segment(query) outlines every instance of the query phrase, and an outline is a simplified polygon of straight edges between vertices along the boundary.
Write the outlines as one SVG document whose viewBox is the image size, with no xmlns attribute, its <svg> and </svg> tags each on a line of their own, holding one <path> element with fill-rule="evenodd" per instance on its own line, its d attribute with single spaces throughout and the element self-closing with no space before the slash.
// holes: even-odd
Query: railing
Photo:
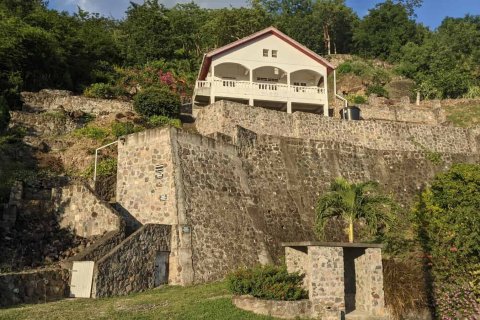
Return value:
<svg viewBox="0 0 480 320">
<path fill-rule="evenodd" d="M 247 95 L 254 96 L 285 97 L 294 97 L 306 99 L 318 99 L 325 96 L 325 89 L 314 86 L 290 86 L 286 84 L 274 83 L 263 83 L 222 79 L 217 79 L 212 82 L 210 81 L 197 81 L 195 90 L 198 95 L 210 95 L 210 91 L 212 87 L 215 88 L 215 93 L 222 94 L 231 94 L 235 96 Z"/>
</svg>

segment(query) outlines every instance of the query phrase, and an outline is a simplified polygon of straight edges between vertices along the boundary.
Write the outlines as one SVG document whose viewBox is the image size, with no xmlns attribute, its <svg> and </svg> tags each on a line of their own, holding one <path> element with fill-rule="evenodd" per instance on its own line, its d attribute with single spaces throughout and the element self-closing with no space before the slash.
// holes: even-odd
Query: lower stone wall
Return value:
<svg viewBox="0 0 480 320">
<path fill-rule="evenodd" d="M 60 226 L 64 228 L 70 227 L 77 235 L 88 238 L 93 236 L 102 235 L 107 232 L 120 230 L 121 226 L 121 219 L 113 208 L 105 201 L 99 199 L 95 194 L 91 188 L 84 183 L 80 182 L 73 182 L 66 186 L 52 189 L 52 198 L 54 199 L 55 211 L 59 218 Z"/>
<path fill-rule="evenodd" d="M 312 306 L 310 300 L 289 301 L 267 300 L 263 300 L 249 296 L 233 296 L 233 304 L 237 307 L 244 310 L 254 312 L 254 313 L 278 318 L 287 319 L 310 318 L 312 317 Z"/>
<path fill-rule="evenodd" d="M 17 273 L 0 274 L 0 307 L 5 307 L 17 304 L 45 303 L 62 299 L 68 297 L 69 291 L 70 274 L 68 270 L 62 269 L 54 269 L 50 270 L 40 270 Z"/>
<path fill-rule="evenodd" d="M 171 239 L 171 226 L 167 225 L 161 225 L 147 224 L 131 235 L 95 264 L 93 279 L 92 296 L 97 298 L 122 295 L 154 288 L 155 284 L 155 260 L 158 252 L 169 252 Z"/>
</svg>

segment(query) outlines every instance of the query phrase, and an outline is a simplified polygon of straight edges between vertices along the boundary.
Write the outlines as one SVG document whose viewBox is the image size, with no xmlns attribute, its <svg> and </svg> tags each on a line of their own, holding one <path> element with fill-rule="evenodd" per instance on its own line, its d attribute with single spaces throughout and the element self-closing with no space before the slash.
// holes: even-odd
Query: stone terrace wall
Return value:
<svg viewBox="0 0 480 320">
<path fill-rule="evenodd" d="M 150 224 L 145 225 L 134 233 L 95 264 L 93 279 L 92 297 L 104 297 L 122 295 L 146 290 L 154 287 L 154 275 L 156 254 L 161 251 L 170 251 L 171 231 L 171 226 L 165 225 L 156 225 Z"/>
<path fill-rule="evenodd" d="M 26 303 L 44 303 L 62 299 L 69 296 L 69 289 L 70 275 L 69 270 L 61 269 L 39 270 L 15 273 L 0 274 L 0 307 L 5 307 L 17 304 Z"/>
<path fill-rule="evenodd" d="M 348 143 L 377 150 L 418 151 L 426 148 L 430 151 L 448 153 L 479 153 L 480 128 L 472 129 L 467 129 L 452 127 L 378 121 L 344 121 L 312 114 L 297 112 L 290 114 L 224 101 L 220 101 L 201 110 L 198 115 L 196 122 L 196 127 L 200 134 L 207 135 L 218 132 L 234 137 L 237 125 L 253 131 L 258 134 L 320 140 L 329 140 L 344 143 Z"/>
<path fill-rule="evenodd" d="M 447 120 L 445 111 L 441 108 L 431 108 L 412 106 L 397 105 L 391 106 L 383 105 L 379 106 L 369 105 L 360 105 L 361 113 L 361 118 L 365 120 L 383 120 L 390 121 L 414 123 L 432 125 L 439 125 L 444 124 Z"/>
<path fill-rule="evenodd" d="M 260 262 L 270 262 L 271 258 L 265 243 L 265 235 L 262 228 L 265 224 L 263 212 L 259 210 L 249 186 L 250 182 L 243 168 L 243 162 L 239 157 L 235 146 L 219 141 L 197 135 L 179 132 L 177 141 L 180 163 L 183 173 L 182 185 L 186 205 L 185 212 L 188 223 L 192 226 L 192 257 L 194 270 L 195 282 L 203 282 L 221 279 L 228 272 L 242 265 L 251 265 Z"/>
<path fill-rule="evenodd" d="M 100 200 L 88 186 L 80 182 L 74 182 L 64 187 L 56 188 L 52 189 L 52 196 L 54 200 L 56 214 L 59 216 L 60 226 L 63 228 L 69 227 L 73 229 L 77 235 L 84 237 L 90 237 L 100 235 L 110 231 L 115 231 L 120 230 L 122 221 L 116 212 L 107 202 Z"/>
<path fill-rule="evenodd" d="M 10 111 L 11 119 L 10 126 L 20 126 L 28 129 L 30 134 L 37 135 L 59 135 L 68 133 L 76 129 L 81 127 L 81 124 L 76 122 L 67 115 L 56 112 L 31 113 L 19 111 Z"/>
<path fill-rule="evenodd" d="M 133 111 L 133 106 L 131 102 L 112 100 L 88 98 L 83 96 L 74 96 L 72 92 L 59 90 L 49 90 L 45 89 L 38 92 L 21 92 L 21 98 L 24 103 L 24 109 L 56 110 L 60 107 L 64 107 L 65 111 L 71 112 L 80 110 L 87 113 L 91 113 L 96 115 L 103 114 L 124 112 Z"/>
</svg>

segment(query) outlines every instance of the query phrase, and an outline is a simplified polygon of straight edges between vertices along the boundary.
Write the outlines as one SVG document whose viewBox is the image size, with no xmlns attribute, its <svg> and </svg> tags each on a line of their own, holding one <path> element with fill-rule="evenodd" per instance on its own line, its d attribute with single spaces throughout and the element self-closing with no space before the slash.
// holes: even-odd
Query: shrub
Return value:
<svg viewBox="0 0 480 320">
<path fill-rule="evenodd" d="M 117 138 L 121 136 L 127 135 L 133 133 L 142 131 L 143 129 L 142 127 L 136 126 L 133 123 L 129 122 L 121 123 L 123 122 L 116 122 L 111 125 L 112 134 Z"/>
<path fill-rule="evenodd" d="M 479 305 L 472 302 L 472 299 L 480 301 L 477 287 L 480 282 L 478 267 L 480 260 L 480 216 L 477 211 L 480 206 L 480 164 L 455 164 L 449 171 L 437 175 L 428 189 L 422 193 L 414 212 L 414 217 L 419 240 L 425 252 L 430 260 L 428 264 L 431 268 L 434 281 L 434 292 L 440 317 L 464 318 L 478 312 Z M 462 296 L 466 302 L 461 304 L 451 300 Z"/>
<path fill-rule="evenodd" d="M 97 164 L 97 177 L 105 177 L 110 176 L 116 174 L 117 168 L 117 159 L 108 157 L 108 158 L 101 159 Z M 83 175 L 92 178 L 94 174 L 94 163 L 93 163 L 86 169 Z"/>
<path fill-rule="evenodd" d="M 351 63 L 349 62 L 344 62 L 338 66 L 337 71 L 340 74 L 344 74 L 351 73 L 353 69 Z"/>
<path fill-rule="evenodd" d="M 6 99 L 2 96 L 0 96 L 0 133 L 4 132 L 7 129 L 9 121 L 10 121 L 10 117 L 8 105 Z"/>
<path fill-rule="evenodd" d="M 469 87 L 468 91 L 465 95 L 464 97 L 468 99 L 471 99 L 480 98 L 480 86 L 472 86 L 470 87 Z"/>
<path fill-rule="evenodd" d="M 134 107 L 137 112 L 144 116 L 149 117 L 156 115 L 160 115 L 174 118 L 178 115 L 181 103 L 178 95 L 166 87 L 150 87 L 139 93 L 134 98 Z"/>
<path fill-rule="evenodd" d="M 362 95 L 352 95 L 348 97 L 347 96 L 347 100 L 351 103 L 356 105 L 361 104 L 365 104 L 367 101 L 366 97 Z"/>
<path fill-rule="evenodd" d="M 74 136 L 82 137 L 86 137 L 95 140 L 102 140 L 108 137 L 109 136 L 109 132 L 105 129 L 93 126 L 86 126 L 86 127 L 79 129 L 75 130 L 73 133 Z"/>
<path fill-rule="evenodd" d="M 124 90 L 121 87 L 104 83 L 95 83 L 88 87 L 84 90 L 84 94 L 86 97 L 106 99 L 112 99 L 126 94 Z"/>
<path fill-rule="evenodd" d="M 180 120 L 181 119 L 174 119 L 164 116 L 158 115 L 153 116 L 149 117 L 147 122 L 149 126 L 154 127 L 170 126 L 178 128 L 180 128 L 182 124 Z"/>
<path fill-rule="evenodd" d="M 234 295 L 251 295 L 258 298 L 270 300 L 300 300 L 308 297 L 307 292 L 302 288 L 302 284 L 304 276 L 298 273 L 288 273 L 285 266 L 280 267 L 268 265 L 266 266 L 259 266 L 252 268 L 242 268 L 230 274 L 227 278 L 229 288 Z"/>
<path fill-rule="evenodd" d="M 368 86 L 366 91 L 366 95 L 369 96 L 373 94 L 378 95 L 376 96 L 388 98 L 389 95 L 387 90 L 382 86 L 377 84 L 376 84 Z"/>
</svg>

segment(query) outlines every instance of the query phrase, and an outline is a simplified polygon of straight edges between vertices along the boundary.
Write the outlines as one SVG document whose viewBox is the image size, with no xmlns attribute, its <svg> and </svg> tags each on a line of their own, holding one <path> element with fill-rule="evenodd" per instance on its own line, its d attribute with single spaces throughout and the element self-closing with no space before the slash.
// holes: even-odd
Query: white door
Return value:
<svg viewBox="0 0 480 320">
<path fill-rule="evenodd" d="M 94 262 L 92 261 L 74 261 L 72 268 L 72 273 L 70 287 L 70 297 L 81 298 L 91 298 L 91 293 L 93 276 Z"/>
</svg>

